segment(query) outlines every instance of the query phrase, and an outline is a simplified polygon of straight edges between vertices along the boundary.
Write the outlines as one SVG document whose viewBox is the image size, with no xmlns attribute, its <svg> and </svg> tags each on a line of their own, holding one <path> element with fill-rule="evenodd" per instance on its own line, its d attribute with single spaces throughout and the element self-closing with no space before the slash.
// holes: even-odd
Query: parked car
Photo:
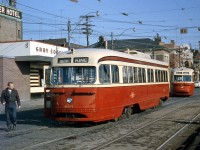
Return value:
<svg viewBox="0 0 200 150">
<path fill-rule="evenodd" d="M 195 81 L 194 83 L 194 87 L 200 88 L 200 81 Z"/>
</svg>

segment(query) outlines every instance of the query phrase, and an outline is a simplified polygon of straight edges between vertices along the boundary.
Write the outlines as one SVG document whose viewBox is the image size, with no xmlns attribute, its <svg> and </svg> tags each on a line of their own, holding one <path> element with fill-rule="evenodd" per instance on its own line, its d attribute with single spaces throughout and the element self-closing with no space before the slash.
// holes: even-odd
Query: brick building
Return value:
<svg viewBox="0 0 200 150">
<path fill-rule="evenodd" d="M 22 12 L 13 7 L 9 6 L 7 6 L 0 4 L 0 42 L 13 41 L 18 41 L 23 39 L 22 26 Z"/>
<path fill-rule="evenodd" d="M 50 65 L 53 56 L 62 51 L 67 51 L 68 49 L 63 47 L 47 44 L 34 41 L 20 41 L 16 42 L 8 42 L 0 43 L 0 93 L 5 88 L 6 88 L 8 82 L 10 81 L 14 82 L 17 89 L 21 98 L 21 99 L 25 100 L 33 98 L 42 94 L 43 94 L 44 90 L 44 83 L 45 77 L 43 73 L 43 67 L 46 66 Z"/>
</svg>

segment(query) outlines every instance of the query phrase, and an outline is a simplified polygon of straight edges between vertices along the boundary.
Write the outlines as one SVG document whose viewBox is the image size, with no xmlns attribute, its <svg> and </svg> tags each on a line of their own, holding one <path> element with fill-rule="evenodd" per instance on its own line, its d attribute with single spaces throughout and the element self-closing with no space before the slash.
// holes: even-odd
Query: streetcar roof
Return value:
<svg viewBox="0 0 200 150">
<path fill-rule="evenodd" d="M 176 72 L 194 72 L 194 70 L 190 68 L 181 67 L 179 68 L 175 68 L 171 71 Z"/>
<path fill-rule="evenodd" d="M 110 57 L 125 58 L 125 59 L 136 60 L 144 62 L 152 63 L 153 64 L 157 64 L 165 66 L 168 66 L 168 63 L 152 59 L 148 58 L 146 58 L 143 56 L 135 54 L 130 54 L 107 49 L 88 48 L 87 48 L 83 48 L 85 49 L 75 49 L 74 52 L 68 51 L 62 52 L 58 54 L 53 58 L 52 62 L 52 66 L 54 66 L 58 65 L 58 58 L 81 58 L 88 57 L 89 59 L 88 65 L 96 64 L 102 60 L 103 62 L 103 59 L 101 58 Z M 116 61 L 120 61 L 122 60 L 118 60 Z M 110 61 L 112 61 L 111 59 Z M 62 63 L 61 65 L 63 65 Z M 123 63 L 123 60 L 122 61 Z"/>
</svg>

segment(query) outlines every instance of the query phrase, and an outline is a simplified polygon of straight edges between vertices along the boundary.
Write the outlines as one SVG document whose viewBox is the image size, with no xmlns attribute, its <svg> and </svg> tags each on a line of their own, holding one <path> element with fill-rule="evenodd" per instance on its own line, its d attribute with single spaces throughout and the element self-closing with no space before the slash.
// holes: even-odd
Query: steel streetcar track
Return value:
<svg viewBox="0 0 200 150">
<path fill-rule="evenodd" d="M 179 135 L 183 130 L 189 126 L 194 122 L 196 118 L 200 116 L 200 113 L 197 114 L 197 115 L 190 120 L 188 124 L 185 125 L 174 134 L 169 138 L 155 150 L 160 150 L 164 148 L 169 142 L 170 144 L 170 141 Z"/>
<path fill-rule="evenodd" d="M 24 132 L 27 133 L 37 130 L 38 131 L 39 130 L 43 130 L 48 128 L 50 127 L 43 127 L 39 128 L 33 129 L 28 130 L 30 129 L 24 130 L 19 130 L 8 132 L 6 132 L 0 133 L 0 135 L 4 135 L 11 134 L 20 133 L 20 134 Z"/>
<path fill-rule="evenodd" d="M 22 135 L 28 134 L 35 131 L 39 131 L 44 130 L 49 128 L 47 127 L 40 127 L 42 128 L 38 128 L 29 130 L 21 130 L 8 132 L 0 133 L 0 135 L 12 136 L 12 138 L 17 136 Z M 0 138 L 0 142 L 3 143 L 8 141 L 11 139 L 7 138 L 7 140 L 4 136 L 4 138 Z"/>
<path fill-rule="evenodd" d="M 66 139 L 75 138 L 76 138 L 76 135 L 72 135 L 74 134 L 67 136 L 55 139 L 43 142 L 33 145 L 27 146 L 28 147 L 18 148 L 18 150 L 22 150 L 31 149 L 41 146 L 55 142 Z"/>
<path fill-rule="evenodd" d="M 129 135 L 142 129 L 149 126 L 150 125 L 154 124 L 154 123 L 159 121 L 161 120 L 170 114 L 177 111 L 178 110 L 179 110 L 185 107 L 189 106 L 194 103 L 194 101 L 192 102 L 186 103 L 186 104 L 176 109 L 165 114 L 158 118 L 153 121 L 151 121 L 145 125 L 138 128 L 134 130 L 132 130 L 126 134 L 123 135 L 117 138 L 115 138 L 115 139 L 105 143 L 106 144 L 101 144 L 101 146 L 98 146 L 91 149 L 95 150 L 98 150 L 103 148 L 115 142 L 128 136 Z M 198 114 L 199 116 L 200 114 L 200 113 Z"/>
<path fill-rule="evenodd" d="M 52 143 L 63 140 L 68 139 L 73 139 L 71 138 L 77 139 L 77 137 L 78 137 L 85 133 L 89 132 L 93 130 L 97 130 L 95 129 L 90 129 L 90 130 L 76 134 L 71 134 L 73 135 L 66 136 L 59 138 L 57 138 L 50 140 L 38 143 L 38 144 L 31 145 L 26 147 L 20 148 L 17 149 L 21 150 L 27 150 L 42 146 Z M 115 139 L 115 140 L 110 142 L 104 146 L 104 144 L 102 147 L 98 148 L 93 148 L 96 149 L 100 149 L 120 139 L 129 135 L 134 132 L 135 132 L 152 124 L 160 120 L 169 114 L 174 112 L 184 107 L 188 106 L 188 105 L 193 103 L 193 101 L 188 103 L 187 103 L 184 105 L 168 113 L 167 113 L 161 117 L 157 119 L 152 122 L 150 122 L 144 126 L 141 127 L 137 129 L 132 131 L 133 132 L 130 132 L 127 134 L 119 138 Z M 107 124 L 103 124 L 105 125 L 99 127 L 98 129 L 102 129 L 101 128 L 103 129 L 106 126 L 111 126 Z"/>
<path fill-rule="evenodd" d="M 19 150 L 27 150 L 31 149 L 45 145 L 56 142 L 67 139 L 77 139 L 79 135 L 80 136 L 81 136 L 86 133 L 90 132 L 94 130 L 97 130 L 96 128 L 94 129 L 93 128 L 86 131 L 82 131 L 84 132 L 77 131 L 79 132 L 75 134 L 71 133 L 71 135 L 65 136 L 58 138 L 56 138 L 46 141 L 31 145 L 20 148 L 16 148 Z M 103 126 L 99 126 L 99 128 L 97 125 L 98 130 L 100 129 L 106 128 L 104 127 L 106 126 L 110 126 L 110 124 L 103 124 Z"/>
</svg>

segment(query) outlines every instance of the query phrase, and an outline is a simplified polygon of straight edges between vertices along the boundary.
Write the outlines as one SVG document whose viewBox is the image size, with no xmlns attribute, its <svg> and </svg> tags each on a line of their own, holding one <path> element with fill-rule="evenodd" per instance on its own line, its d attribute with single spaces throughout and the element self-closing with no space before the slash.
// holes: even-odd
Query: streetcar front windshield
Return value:
<svg viewBox="0 0 200 150">
<path fill-rule="evenodd" d="M 174 75 L 174 82 L 191 82 L 192 80 L 192 76 L 190 75 L 182 75 L 184 76 L 180 75 Z"/>
<path fill-rule="evenodd" d="M 67 84 L 91 84 L 95 82 L 96 78 L 96 69 L 95 67 L 85 66 L 77 66 L 73 67 L 54 67 L 52 70 L 52 84 L 56 85 Z"/>
</svg>

